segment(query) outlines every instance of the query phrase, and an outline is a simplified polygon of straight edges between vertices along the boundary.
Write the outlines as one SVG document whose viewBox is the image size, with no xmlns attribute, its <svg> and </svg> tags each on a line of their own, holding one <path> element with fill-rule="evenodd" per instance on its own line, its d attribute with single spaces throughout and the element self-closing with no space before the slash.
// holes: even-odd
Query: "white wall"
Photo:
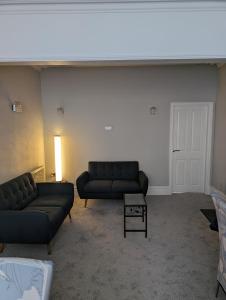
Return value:
<svg viewBox="0 0 226 300">
<path fill-rule="evenodd" d="M 44 164 L 43 124 L 41 106 L 41 90 L 39 73 L 28 67 L 0 67 L 0 183 Z M 20 101 L 23 106 L 23 113 L 12 113 L 10 101 Z"/>
<path fill-rule="evenodd" d="M 216 106 L 215 137 L 213 151 L 214 149 L 213 164 L 213 170 L 212 183 L 215 188 L 226 194 L 226 133 L 226 76 L 226 66 L 219 69 L 219 83 L 217 97 Z"/>
<path fill-rule="evenodd" d="M 226 41 L 225 37 L 226 27 L 226 1 L 220 1 L 171 1 L 147 2 L 141 1 L 114 3 L 82 3 L 78 4 L 61 4 L 6 5 L 0 5 L 0 62 L 17 61 L 64 61 L 129 60 L 138 60 L 201 59 L 226 59 Z"/>
<path fill-rule="evenodd" d="M 64 143 L 64 177 L 68 180 L 74 180 L 82 171 L 87 169 L 88 160 L 136 160 L 140 161 L 141 168 L 147 173 L 151 180 L 151 184 L 155 186 L 167 186 L 169 182 L 168 170 L 169 162 L 169 146 L 170 102 L 181 101 L 215 101 L 217 84 L 217 70 L 214 66 L 183 66 L 112 68 L 54 68 L 44 70 L 41 75 L 44 116 L 47 175 L 54 171 L 53 154 L 53 134 L 62 134 Z M 150 116 L 149 109 L 151 105 L 156 105 L 158 110 L 157 116 Z M 56 108 L 63 105 L 65 112 L 64 116 L 57 115 Z M 113 130 L 107 133 L 104 129 L 104 125 L 113 125 Z"/>
</svg>

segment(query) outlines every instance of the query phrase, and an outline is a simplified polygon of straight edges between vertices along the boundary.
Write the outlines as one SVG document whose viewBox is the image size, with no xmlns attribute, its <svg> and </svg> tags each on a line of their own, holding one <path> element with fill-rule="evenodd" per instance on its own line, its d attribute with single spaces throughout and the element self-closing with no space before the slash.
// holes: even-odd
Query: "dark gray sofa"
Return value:
<svg viewBox="0 0 226 300">
<path fill-rule="evenodd" d="M 144 172 L 139 170 L 139 163 L 136 161 L 126 161 L 104 162 L 99 162 L 93 161 L 88 164 L 88 171 L 83 172 L 77 179 L 76 183 L 79 196 L 81 199 L 85 199 L 85 208 L 87 204 L 87 199 L 122 199 L 125 193 L 142 193 L 146 196 L 147 191 L 148 187 L 148 179 Z"/>
<path fill-rule="evenodd" d="M 73 205 L 74 197 L 74 186 L 70 183 L 35 183 L 31 174 L 28 172 L 1 185 L 0 186 L 0 243 L 43 243 L 48 245 L 48 253 L 51 253 L 50 242 L 68 214 L 70 218 L 70 211 Z"/>
</svg>

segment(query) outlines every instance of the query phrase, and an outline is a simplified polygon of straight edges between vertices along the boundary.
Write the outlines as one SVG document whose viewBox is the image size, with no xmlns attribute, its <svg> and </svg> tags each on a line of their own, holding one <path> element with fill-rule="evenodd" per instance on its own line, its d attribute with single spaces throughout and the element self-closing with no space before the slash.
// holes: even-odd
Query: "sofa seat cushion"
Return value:
<svg viewBox="0 0 226 300">
<path fill-rule="evenodd" d="M 110 193 L 112 190 L 112 180 L 91 180 L 85 185 L 84 190 L 85 192 L 89 193 L 93 192 L 92 193 L 98 192 L 96 193 Z"/>
<path fill-rule="evenodd" d="M 49 195 L 45 196 L 40 196 L 34 200 L 29 204 L 29 207 L 67 207 L 71 205 L 70 197 L 69 197 L 66 195 Z"/>
<path fill-rule="evenodd" d="M 141 188 L 138 182 L 137 181 L 127 180 L 114 180 L 112 186 L 112 192 L 127 193 L 137 193 L 141 192 Z"/>
<path fill-rule="evenodd" d="M 47 214 L 52 228 L 54 231 L 60 226 L 63 221 L 65 217 L 65 213 L 63 209 L 60 207 L 53 207 L 41 206 L 33 207 L 29 206 L 25 208 L 24 211 L 36 211 L 41 212 Z"/>
</svg>

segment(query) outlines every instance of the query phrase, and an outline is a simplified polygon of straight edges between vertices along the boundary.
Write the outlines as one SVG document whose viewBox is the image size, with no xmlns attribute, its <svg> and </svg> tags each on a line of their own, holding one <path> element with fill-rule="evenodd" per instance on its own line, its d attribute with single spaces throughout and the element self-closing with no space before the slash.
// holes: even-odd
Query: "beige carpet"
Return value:
<svg viewBox="0 0 226 300">
<path fill-rule="evenodd" d="M 46 247 L 41 245 L 8 245 L 2 256 L 11 256 L 28 257 L 40 259 L 52 259 L 55 265 L 51 299 L 55 300 L 62 299 L 68 300 L 72 299 L 79 300 L 159 300 L 182 300 L 215 299 L 216 275 L 218 259 L 218 233 L 209 230 L 207 221 L 200 212 L 200 208 L 212 208 L 213 204 L 209 197 L 197 194 L 182 194 L 170 196 L 158 196 L 148 197 L 148 236 L 146 240 L 143 233 L 128 233 L 126 239 L 123 238 L 123 201 L 103 200 L 89 200 L 87 210 L 83 206 L 83 202 L 77 199 L 72 212 L 73 218 L 72 225 L 67 218 L 56 237 L 52 256 L 47 256 Z M 226 299 L 225 295 L 220 291 L 218 299 Z"/>
</svg>

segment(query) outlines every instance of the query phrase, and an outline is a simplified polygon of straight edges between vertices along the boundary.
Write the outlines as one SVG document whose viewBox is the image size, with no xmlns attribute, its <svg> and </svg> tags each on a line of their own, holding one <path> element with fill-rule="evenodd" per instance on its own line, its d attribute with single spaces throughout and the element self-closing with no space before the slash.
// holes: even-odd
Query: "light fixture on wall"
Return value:
<svg viewBox="0 0 226 300">
<path fill-rule="evenodd" d="M 151 106 L 150 109 L 150 114 L 152 115 L 156 115 L 157 113 L 157 107 L 155 106 Z"/>
<path fill-rule="evenodd" d="M 9 103 L 9 107 L 12 112 L 21 113 L 23 112 L 23 104 L 19 101 L 15 100 L 13 96 L 12 98 L 8 90 L 0 80 L 0 98 L 4 99 Z"/>
<path fill-rule="evenodd" d="M 61 136 L 57 135 L 55 136 L 54 137 L 54 141 L 55 159 L 55 175 L 56 181 L 62 181 L 62 157 Z"/>
<path fill-rule="evenodd" d="M 12 111 L 15 112 L 19 113 L 23 112 L 23 107 L 21 102 L 17 101 L 16 101 L 12 103 Z"/>
<path fill-rule="evenodd" d="M 58 107 L 57 106 L 57 111 L 58 115 L 64 115 L 64 107 L 62 106 Z"/>
</svg>

